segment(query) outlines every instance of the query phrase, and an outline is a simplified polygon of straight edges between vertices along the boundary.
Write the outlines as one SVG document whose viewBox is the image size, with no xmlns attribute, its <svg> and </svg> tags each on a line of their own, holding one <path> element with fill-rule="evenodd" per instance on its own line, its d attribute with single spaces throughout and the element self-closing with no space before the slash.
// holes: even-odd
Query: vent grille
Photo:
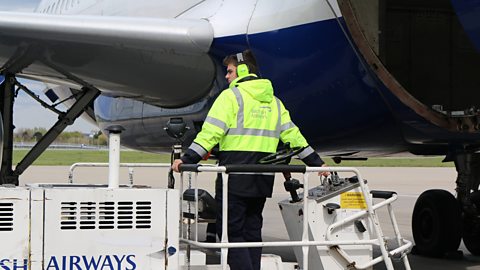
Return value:
<svg viewBox="0 0 480 270">
<path fill-rule="evenodd" d="M 133 227 L 133 218 L 134 220 L 133 213 L 133 202 L 118 202 L 118 229 L 132 229 Z"/>
<path fill-rule="evenodd" d="M 77 203 L 75 202 L 62 202 L 61 205 L 61 229 L 63 230 L 76 229 L 77 221 Z"/>
<path fill-rule="evenodd" d="M 114 229 L 115 227 L 115 203 L 113 202 L 101 202 L 99 207 L 99 229 Z"/>
<path fill-rule="evenodd" d="M 147 229 L 151 228 L 151 214 L 152 206 L 150 201 L 146 201 L 142 202 L 137 202 L 136 205 L 136 228 L 139 229 Z"/>
<path fill-rule="evenodd" d="M 0 203 L 0 231 L 13 231 L 13 222 L 14 210 L 13 203 Z"/>
<path fill-rule="evenodd" d="M 118 202 L 109 201 L 105 202 L 61 202 L 61 230 L 88 230 L 99 229 L 103 230 L 120 229 L 150 229 L 152 220 L 152 203 L 149 201 L 140 201 L 136 202 L 128 201 L 120 201 Z"/>
<path fill-rule="evenodd" d="M 96 221 L 97 206 L 95 202 L 80 202 L 80 210 L 79 217 L 80 229 L 86 230 L 90 230 L 95 229 Z"/>
</svg>

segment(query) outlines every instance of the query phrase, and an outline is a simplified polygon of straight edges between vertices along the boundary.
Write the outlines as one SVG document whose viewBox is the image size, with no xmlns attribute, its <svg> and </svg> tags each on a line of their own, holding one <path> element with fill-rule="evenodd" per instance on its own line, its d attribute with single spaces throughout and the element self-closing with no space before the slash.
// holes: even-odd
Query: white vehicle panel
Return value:
<svg viewBox="0 0 480 270">
<path fill-rule="evenodd" d="M 26 261 L 29 257 L 28 242 L 29 244 L 29 205 L 30 195 L 28 190 L 23 188 L 0 188 L 0 236 L 2 243 L 0 246 L 0 269 L 12 269 L 16 265 L 18 269 L 22 269 Z"/>
<path fill-rule="evenodd" d="M 61 269 L 67 265 L 81 266 L 94 265 L 110 266 L 115 269 L 165 269 L 165 249 L 167 230 L 167 211 L 170 207 L 167 203 L 167 190 L 149 189 L 104 189 L 55 188 L 45 189 L 44 212 L 44 269 Z M 178 239 L 173 238 L 169 239 L 169 246 L 178 251 Z M 179 219 L 177 211 L 175 220 Z M 171 224 L 179 224 L 175 221 Z"/>
</svg>

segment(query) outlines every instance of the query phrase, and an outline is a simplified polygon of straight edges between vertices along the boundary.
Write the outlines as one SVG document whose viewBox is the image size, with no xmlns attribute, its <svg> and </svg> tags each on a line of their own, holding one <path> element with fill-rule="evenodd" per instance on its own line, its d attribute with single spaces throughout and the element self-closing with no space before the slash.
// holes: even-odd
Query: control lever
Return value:
<svg viewBox="0 0 480 270">
<path fill-rule="evenodd" d="M 331 214 L 336 210 L 341 208 L 339 204 L 335 203 L 327 203 L 325 206 L 327 209 L 328 214 Z"/>
<path fill-rule="evenodd" d="M 303 200 L 299 198 L 297 191 L 299 188 L 303 188 L 305 186 L 304 185 L 300 183 L 300 181 L 291 177 L 291 173 L 289 172 L 283 172 L 283 174 L 285 178 L 284 186 L 286 191 L 290 192 L 291 198 L 292 198 L 291 202 L 294 203 L 302 201 Z"/>
<path fill-rule="evenodd" d="M 333 186 L 337 186 L 342 185 L 344 181 L 340 178 L 337 172 L 333 172 L 331 175 L 331 179 L 330 181 Z"/>
</svg>

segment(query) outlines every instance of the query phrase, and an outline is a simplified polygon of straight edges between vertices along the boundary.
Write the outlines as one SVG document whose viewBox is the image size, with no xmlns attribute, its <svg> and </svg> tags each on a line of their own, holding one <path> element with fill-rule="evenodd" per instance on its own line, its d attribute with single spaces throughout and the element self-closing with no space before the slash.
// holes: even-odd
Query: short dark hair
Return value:
<svg viewBox="0 0 480 270">
<path fill-rule="evenodd" d="M 245 63 L 249 69 L 249 73 L 257 74 L 257 66 L 255 58 L 250 50 L 246 49 L 248 50 L 246 50 L 242 52 L 244 60 L 243 63 Z M 223 64 L 224 66 L 228 66 L 229 64 L 233 64 L 234 66 L 238 66 L 238 62 L 236 54 L 226 56 L 223 60 Z"/>
</svg>

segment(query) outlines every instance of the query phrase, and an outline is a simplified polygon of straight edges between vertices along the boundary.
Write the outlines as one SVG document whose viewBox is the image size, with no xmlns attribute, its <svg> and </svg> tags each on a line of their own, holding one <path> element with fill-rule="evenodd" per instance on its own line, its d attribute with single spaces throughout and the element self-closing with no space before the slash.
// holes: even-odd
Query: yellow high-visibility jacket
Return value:
<svg viewBox="0 0 480 270">
<path fill-rule="evenodd" d="M 320 166 L 324 163 L 309 145 L 296 125 L 291 121 L 289 113 L 279 99 L 274 96 L 271 82 L 266 79 L 254 79 L 243 82 L 237 83 L 232 87 L 223 91 L 217 98 L 209 111 L 201 130 L 197 135 L 194 141 L 182 159 L 186 163 L 196 163 L 216 145 L 219 144 L 219 164 L 255 164 L 263 157 L 276 151 L 280 140 L 284 143 L 288 143 L 293 148 L 300 147 L 305 149 L 298 155 L 302 160 L 311 155 L 309 165 Z M 232 175 L 229 180 L 229 191 L 241 196 L 265 196 L 270 197 L 273 185 L 273 175 L 262 174 Z"/>
</svg>

